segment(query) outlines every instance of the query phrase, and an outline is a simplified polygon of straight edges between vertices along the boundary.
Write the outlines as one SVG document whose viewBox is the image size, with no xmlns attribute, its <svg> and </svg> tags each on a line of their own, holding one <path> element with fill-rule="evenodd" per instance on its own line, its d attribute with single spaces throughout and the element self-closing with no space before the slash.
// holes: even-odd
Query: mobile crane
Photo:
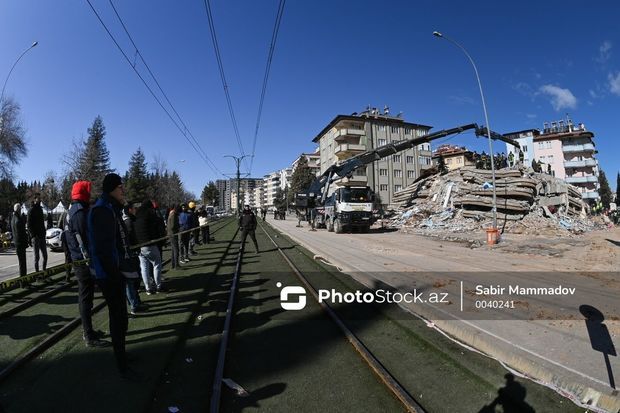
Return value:
<svg viewBox="0 0 620 413">
<path fill-rule="evenodd" d="M 487 136 L 487 129 L 473 123 L 449 129 L 442 130 L 426 135 L 387 144 L 362 153 L 331 166 L 313 181 L 307 191 L 295 194 L 295 206 L 299 208 L 306 208 L 310 213 L 310 219 L 314 221 L 316 226 L 325 227 L 331 232 L 341 233 L 350 228 L 358 228 L 363 232 L 367 232 L 374 221 L 372 212 L 374 199 L 374 193 L 370 187 L 350 186 L 342 186 L 329 195 L 330 186 L 334 181 L 347 177 L 352 177 L 354 170 L 386 157 L 425 143 L 451 135 L 474 129 L 477 137 Z M 513 140 L 495 132 L 491 131 L 491 139 L 503 141 L 519 148 L 519 144 Z"/>
</svg>

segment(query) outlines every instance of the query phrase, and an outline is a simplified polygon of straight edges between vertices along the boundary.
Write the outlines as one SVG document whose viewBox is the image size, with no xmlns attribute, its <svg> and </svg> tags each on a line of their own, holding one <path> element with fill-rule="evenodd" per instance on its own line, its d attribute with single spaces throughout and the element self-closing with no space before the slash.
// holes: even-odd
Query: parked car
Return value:
<svg viewBox="0 0 620 413">
<path fill-rule="evenodd" d="M 51 228 L 46 231 L 46 243 L 50 250 L 55 251 L 62 251 L 62 245 L 61 238 L 62 230 L 59 228 Z"/>
</svg>

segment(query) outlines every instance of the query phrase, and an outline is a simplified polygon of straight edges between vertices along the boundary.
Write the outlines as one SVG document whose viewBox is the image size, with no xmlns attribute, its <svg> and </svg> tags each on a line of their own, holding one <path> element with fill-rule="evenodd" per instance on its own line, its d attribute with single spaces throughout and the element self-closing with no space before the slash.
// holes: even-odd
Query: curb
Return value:
<svg viewBox="0 0 620 413">
<path fill-rule="evenodd" d="M 609 393 L 605 393 L 579 381 L 571 374 L 559 374 L 550 367 L 548 362 L 540 359 L 536 362 L 529 358 L 523 356 L 513 349 L 507 349 L 505 345 L 498 344 L 497 340 L 471 328 L 458 325 L 459 320 L 442 320 L 440 316 L 438 321 L 432 311 L 425 312 L 426 314 L 401 306 L 402 309 L 426 320 L 432 320 L 436 328 L 460 343 L 470 347 L 520 373 L 526 378 L 532 380 L 553 390 L 581 406 L 594 408 L 601 412 L 620 413 L 620 398 L 617 391 L 609 389 Z M 350 271 L 354 269 L 339 261 L 338 258 L 324 252 L 317 252 L 311 247 L 291 233 L 274 226 L 273 228 L 283 233 L 305 248 L 328 259 L 332 263 L 343 267 L 343 271 Z M 353 275 L 346 273 L 350 277 L 368 287 L 370 281 L 378 281 L 374 276 L 365 273 Z"/>
</svg>

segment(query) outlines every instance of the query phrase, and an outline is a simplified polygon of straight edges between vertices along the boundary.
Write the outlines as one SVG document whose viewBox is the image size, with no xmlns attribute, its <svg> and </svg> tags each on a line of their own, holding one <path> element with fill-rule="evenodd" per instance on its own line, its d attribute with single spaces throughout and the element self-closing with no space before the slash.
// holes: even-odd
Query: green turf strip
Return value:
<svg viewBox="0 0 620 413">
<path fill-rule="evenodd" d="M 365 305 L 339 305 L 338 312 L 352 330 L 394 376 L 428 412 L 482 412 L 486 413 L 507 411 L 528 412 L 517 403 L 508 402 L 505 410 L 500 406 L 484 410 L 485 406 L 489 406 L 498 395 L 498 391 L 506 385 L 506 371 L 497 361 L 464 349 L 396 306 L 390 307 L 380 307 Z M 264 227 L 271 234 L 278 234 L 277 242 L 285 249 L 289 257 L 316 289 L 335 289 L 342 292 L 368 289 L 350 277 L 312 259 L 314 255 L 271 227 Z M 550 389 L 527 380 L 517 378 L 516 382 L 525 390 L 525 402 L 537 412 L 582 412 L 583 410 Z"/>
<path fill-rule="evenodd" d="M 9 412 L 140 412 L 149 408 L 156 393 L 161 376 L 166 366 L 195 311 L 197 303 L 201 302 L 214 271 L 228 245 L 227 239 L 232 237 L 236 229 L 234 225 L 229 225 L 215 235 L 218 241 L 206 246 L 198 247 L 199 256 L 192 257 L 191 263 L 184 265 L 181 269 L 168 271 L 165 275 L 169 293 L 148 296 L 142 293 L 142 299 L 150 306 L 147 312 L 129 320 L 129 331 L 127 337 L 127 351 L 134 360 L 131 365 L 144 379 L 140 382 L 126 382 L 118 377 L 111 348 L 95 349 L 86 348 L 83 343 L 80 328 L 9 378 L 0 388 L 0 404 Z M 107 308 L 93 317 L 94 327 L 108 332 Z M 73 304 L 74 318 L 77 313 L 77 305 Z"/>
<path fill-rule="evenodd" d="M 317 304 L 310 301 L 304 310 L 285 312 L 280 306 L 278 281 L 285 285 L 299 284 L 285 262 L 259 228 L 257 236 L 262 253 L 256 255 L 252 244 L 248 242 L 242 265 L 242 272 L 235 306 L 236 312 L 233 322 L 234 335 L 231 339 L 227 356 L 224 377 L 229 377 L 251 393 L 249 398 L 237 397 L 231 390 L 224 388 L 221 411 L 306 412 L 403 411 L 402 406 L 369 369 L 346 340 L 336 325 L 325 315 Z"/>
</svg>

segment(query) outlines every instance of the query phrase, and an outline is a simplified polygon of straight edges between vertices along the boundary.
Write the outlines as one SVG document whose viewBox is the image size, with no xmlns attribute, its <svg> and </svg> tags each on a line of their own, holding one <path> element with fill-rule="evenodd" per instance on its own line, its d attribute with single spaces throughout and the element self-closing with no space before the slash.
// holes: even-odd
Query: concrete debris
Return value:
<svg viewBox="0 0 620 413">
<path fill-rule="evenodd" d="M 492 203 L 493 189 L 491 171 L 475 169 L 474 167 L 464 167 L 442 175 L 438 173 L 423 175 L 412 184 L 394 195 L 388 225 L 392 227 L 407 229 L 418 229 L 424 232 L 440 231 L 458 233 L 464 233 L 492 227 Z M 562 180 L 546 174 L 534 172 L 531 168 L 515 167 L 497 170 L 495 182 L 498 226 L 502 232 L 535 235 L 570 235 L 607 227 L 601 218 L 588 216 L 589 206 L 584 202 L 578 189 Z"/>
</svg>

